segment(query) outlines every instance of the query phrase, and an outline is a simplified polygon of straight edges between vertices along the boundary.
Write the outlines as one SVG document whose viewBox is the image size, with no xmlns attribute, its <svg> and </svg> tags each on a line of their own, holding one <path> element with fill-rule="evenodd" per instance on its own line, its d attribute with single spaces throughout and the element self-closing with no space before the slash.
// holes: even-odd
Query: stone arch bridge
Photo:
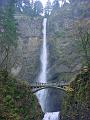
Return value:
<svg viewBox="0 0 90 120">
<path fill-rule="evenodd" d="M 31 88 L 33 93 L 37 92 L 43 89 L 52 88 L 61 90 L 65 91 L 70 92 L 74 91 L 73 88 L 70 87 L 70 84 L 66 83 L 41 83 L 35 82 L 37 83 L 30 83 Z"/>
</svg>

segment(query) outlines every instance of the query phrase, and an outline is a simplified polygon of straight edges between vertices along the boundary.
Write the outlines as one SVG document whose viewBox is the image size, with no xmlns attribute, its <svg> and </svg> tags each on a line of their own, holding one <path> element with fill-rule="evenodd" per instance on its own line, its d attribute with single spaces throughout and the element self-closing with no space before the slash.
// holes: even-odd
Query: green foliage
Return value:
<svg viewBox="0 0 90 120">
<path fill-rule="evenodd" d="M 6 5 L 3 9 L 2 7 L 0 13 L 0 25 L 1 29 L 0 36 L 0 51 L 1 57 L 3 57 L 2 61 L 0 61 L 1 62 L 0 65 L 1 69 L 3 65 L 5 70 L 6 69 L 8 68 L 8 64 L 11 64 L 8 62 L 12 62 L 10 61 L 12 56 L 10 56 L 11 53 L 10 52 L 12 48 L 16 48 L 17 44 L 17 38 L 16 27 L 16 23 L 14 17 L 14 6 L 15 2 L 13 1 L 12 3 L 12 0 L 9 0 L 7 6 Z M 2 54 L 5 53 L 4 55 Z"/>
<path fill-rule="evenodd" d="M 11 119 L 16 120 L 22 120 L 20 119 L 25 120 L 38 120 L 42 119 L 42 112 L 40 107 L 35 96 L 33 95 L 31 91 L 30 86 L 29 86 L 22 81 L 18 81 L 14 78 L 13 78 L 8 75 L 7 80 L 3 80 L 5 79 L 4 71 L 3 70 L 0 74 L 0 83 L 1 85 L 0 90 L 1 94 L 0 101 L 1 102 L 0 105 L 0 119 L 2 120 L 6 119 L 13 120 Z"/>
<path fill-rule="evenodd" d="M 90 34 L 88 30 L 85 30 L 85 28 L 79 28 L 79 36 L 82 44 L 82 48 L 84 52 L 84 56 L 85 66 L 86 64 L 89 68 L 90 64 L 90 59 L 89 61 L 90 57 L 89 59 L 90 55 L 89 57 L 90 51 L 89 47 L 90 49 L 90 43 L 89 38 L 90 40 Z"/>
<path fill-rule="evenodd" d="M 78 74 L 74 81 L 72 81 L 70 85 L 71 85 L 71 88 L 72 86 L 74 90 L 73 94 L 71 94 L 67 95 L 64 99 L 61 113 L 63 117 L 62 120 L 68 120 L 66 119 L 77 120 L 77 119 L 84 120 L 89 120 L 89 116 L 90 118 L 89 114 L 90 108 L 89 110 L 90 101 L 90 97 L 89 93 L 90 89 L 90 75 L 89 71 L 85 72 L 86 71 L 83 71 L 79 74 Z"/>
<path fill-rule="evenodd" d="M 10 3 L 8 3 L 8 4 L 4 9 L 4 11 L 2 8 L 1 13 L 1 18 L 0 23 L 3 30 L 3 32 L 1 32 L 1 36 L 0 34 L 1 38 L 1 41 L 0 42 L 7 46 L 15 45 L 16 43 L 16 37 L 17 39 L 16 31 L 16 27 L 14 17 L 14 2 L 10 1 Z"/>
<path fill-rule="evenodd" d="M 41 15 L 43 11 L 43 6 L 41 1 L 40 0 L 33 2 L 32 0 L 28 1 L 30 0 L 25 1 L 21 0 L 19 1 L 17 1 L 16 6 L 16 11 L 23 13 L 32 17 L 36 17 Z M 22 4 L 24 1 L 24 6 L 22 6 Z M 21 9 L 22 9 L 22 10 L 21 11 Z"/>
<path fill-rule="evenodd" d="M 53 3 L 53 10 L 55 10 L 59 8 L 59 0 L 54 0 Z"/>
<path fill-rule="evenodd" d="M 65 31 L 60 31 L 62 32 L 56 32 L 55 35 L 57 38 L 62 37 L 60 38 L 65 38 Z"/>
<path fill-rule="evenodd" d="M 42 12 L 43 14 L 43 7 L 41 2 L 39 1 L 35 1 L 34 6 L 34 15 L 37 16 L 41 14 Z"/>
<path fill-rule="evenodd" d="M 45 7 L 44 12 L 45 10 L 45 15 L 47 18 L 50 14 L 52 9 L 52 6 L 50 0 L 48 0 Z"/>
</svg>

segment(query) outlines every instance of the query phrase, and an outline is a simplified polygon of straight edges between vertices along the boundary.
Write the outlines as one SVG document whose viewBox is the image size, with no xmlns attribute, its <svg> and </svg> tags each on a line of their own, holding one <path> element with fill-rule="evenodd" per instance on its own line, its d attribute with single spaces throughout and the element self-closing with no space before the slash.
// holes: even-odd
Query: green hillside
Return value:
<svg viewBox="0 0 90 120">
<path fill-rule="evenodd" d="M 8 75 L 7 72 L 3 71 L 5 72 L 0 72 L 0 86 L 1 84 L 0 90 L 1 94 L 0 99 L 0 120 L 41 120 L 43 116 L 41 115 L 43 115 L 40 107 L 36 98 L 32 93 L 29 85 L 26 83 L 22 81 L 18 81 L 14 78 L 10 76 L 6 76 Z"/>
</svg>

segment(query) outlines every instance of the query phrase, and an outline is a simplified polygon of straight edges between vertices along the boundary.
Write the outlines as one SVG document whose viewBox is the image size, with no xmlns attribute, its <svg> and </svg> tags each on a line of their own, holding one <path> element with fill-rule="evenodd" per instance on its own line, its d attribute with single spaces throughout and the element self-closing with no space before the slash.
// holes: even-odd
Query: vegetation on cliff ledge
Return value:
<svg viewBox="0 0 90 120">
<path fill-rule="evenodd" d="M 90 89 L 90 71 L 89 69 L 85 67 L 85 68 L 82 69 L 82 70 L 70 84 L 70 85 L 74 90 L 74 92 L 67 95 L 64 99 L 63 103 L 62 110 L 61 114 L 62 116 L 61 120 L 90 120 L 90 93 L 89 95 Z"/>
<path fill-rule="evenodd" d="M 43 116 L 41 115 L 43 115 L 40 107 L 36 98 L 32 93 L 29 85 L 26 83 L 22 81 L 18 81 L 14 78 L 10 76 L 8 76 L 8 73 L 6 71 L 2 72 L 4 71 L 0 72 L 0 85 L 1 85 L 0 89 L 1 93 L 0 102 L 0 120 L 7 120 L 5 119 L 10 120 L 41 120 Z"/>
</svg>

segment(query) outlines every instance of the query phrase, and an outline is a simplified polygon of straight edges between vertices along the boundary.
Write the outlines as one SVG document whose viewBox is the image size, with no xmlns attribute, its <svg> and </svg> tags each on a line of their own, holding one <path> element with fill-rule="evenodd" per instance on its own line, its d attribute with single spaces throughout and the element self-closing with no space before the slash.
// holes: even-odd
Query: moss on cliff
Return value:
<svg viewBox="0 0 90 120">
<path fill-rule="evenodd" d="M 84 69 L 76 76 L 75 80 L 73 80 L 70 84 L 70 85 L 74 90 L 74 92 L 67 95 L 64 99 L 61 113 L 62 117 L 62 119 L 60 120 L 90 120 L 90 96 L 89 91 L 90 93 L 90 72 L 89 70 L 85 71 Z"/>
<path fill-rule="evenodd" d="M 1 93 L 0 100 L 0 120 L 41 120 L 43 116 L 42 116 L 43 114 L 36 98 L 32 93 L 29 85 L 26 83 L 22 81 L 18 81 L 14 78 L 10 76 L 8 76 L 7 72 L 3 71 L 5 72 L 0 72 L 0 82 L 1 86 L 0 89 Z"/>
</svg>

